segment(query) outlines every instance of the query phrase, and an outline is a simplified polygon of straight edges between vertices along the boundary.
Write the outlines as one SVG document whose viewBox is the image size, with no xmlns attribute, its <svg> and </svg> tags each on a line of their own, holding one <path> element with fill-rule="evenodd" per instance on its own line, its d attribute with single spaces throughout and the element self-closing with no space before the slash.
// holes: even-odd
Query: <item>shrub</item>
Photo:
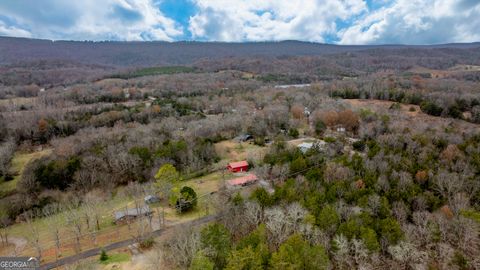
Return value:
<svg viewBox="0 0 480 270">
<path fill-rule="evenodd" d="M 150 238 L 144 239 L 144 240 L 140 242 L 140 248 L 143 249 L 148 249 L 152 247 L 153 247 L 153 246 L 155 242 L 153 238 L 149 237 Z"/>
<path fill-rule="evenodd" d="M 392 104 L 389 109 L 392 110 L 400 110 L 401 108 L 401 107 L 400 103 L 396 102 Z"/>
<path fill-rule="evenodd" d="M 255 137 L 254 142 L 255 145 L 261 146 L 265 146 L 265 138 L 261 136 L 259 137 Z"/>
<path fill-rule="evenodd" d="M 336 139 L 333 137 L 324 137 L 323 140 L 328 143 L 332 143 L 336 142 Z"/>
<path fill-rule="evenodd" d="M 290 128 L 288 132 L 288 135 L 293 138 L 298 138 L 299 134 L 299 131 L 298 130 L 294 128 Z"/>
<path fill-rule="evenodd" d="M 436 116 L 440 116 L 442 114 L 443 110 L 443 108 L 434 103 L 430 101 L 425 101 L 420 104 L 420 109 L 424 112 L 430 115 Z"/>
<path fill-rule="evenodd" d="M 109 256 L 108 256 L 106 251 L 103 249 L 101 250 L 100 259 L 99 257 L 100 261 L 104 262 L 108 260 L 109 258 Z"/>
<path fill-rule="evenodd" d="M 352 145 L 354 149 L 354 150 L 359 151 L 364 151 L 366 146 L 365 141 L 361 140 L 362 141 L 357 141 L 352 144 Z"/>
<path fill-rule="evenodd" d="M 326 129 L 326 126 L 324 122 L 320 120 L 319 120 L 315 122 L 315 132 L 318 136 L 319 135 L 323 134 Z"/>
</svg>

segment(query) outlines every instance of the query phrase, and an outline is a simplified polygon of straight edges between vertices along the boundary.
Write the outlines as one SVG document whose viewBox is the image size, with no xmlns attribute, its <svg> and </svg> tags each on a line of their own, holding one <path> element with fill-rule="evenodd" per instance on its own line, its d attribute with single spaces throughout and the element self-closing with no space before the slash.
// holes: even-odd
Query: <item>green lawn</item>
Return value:
<svg viewBox="0 0 480 270">
<path fill-rule="evenodd" d="M 118 263 L 130 261 L 131 257 L 130 254 L 124 253 L 120 253 L 108 254 L 107 252 L 108 258 L 108 259 L 104 261 L 100 261 L 101 264 L 106 265 L 114 263 Z"/>
<path fill-rule="evenodd" d="M 127 79 L 146 76 L 159 75 L 165 75 L 181 73 L 192 73 L 196 71 L 196 69 L 191 67 L 181 66 L 167 66 L 165 67 L 154 67 L 139 69 L 132 72 L 120 74 L 116 74 L 109 77 L 114 78 Z"/>
<path fill-rule="evenodd" d="M 480 212 L 473 210 L 470 210 L 466 211 L 462 211 L 461 214 L 462 215 L 465 217 L 472 219 L 479 223 L 480 223 Z"/>
<path fill-rule="evenodd" d="M 44 150 L 31 153 L 21 153 L 17 152 L 14 156 L 12 160 L 11 170 L 15 176 L 13 180 L 9 181 L 0 181 L 0 199 L 11 194 L 15 191 L 18 180 L 22 177 L 23 171 L 25 167 L 30 161 L 50 154 L 52 150 L 50 149 L 46 149 Z"/>
</svg>

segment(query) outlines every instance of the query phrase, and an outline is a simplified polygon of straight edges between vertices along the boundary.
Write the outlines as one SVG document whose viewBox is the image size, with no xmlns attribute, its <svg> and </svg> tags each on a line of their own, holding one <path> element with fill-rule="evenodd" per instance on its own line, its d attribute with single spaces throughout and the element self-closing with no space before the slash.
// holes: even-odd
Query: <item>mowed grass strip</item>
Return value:
<svg viewBox="0 0 480 270">
<path fill-rule="evenodd" d="M 128 79 L 146 76 L 163 75 L 168 75 L 180 73 L 191 73 L 196 72 L 196 69 L 192 67 L 180 66 L 168 66 L 164 67 L 152 67 L 140 69 L 127 73 L 120 74 L 116 74 L 109 77 L 111 78 Z"/>
</svg>

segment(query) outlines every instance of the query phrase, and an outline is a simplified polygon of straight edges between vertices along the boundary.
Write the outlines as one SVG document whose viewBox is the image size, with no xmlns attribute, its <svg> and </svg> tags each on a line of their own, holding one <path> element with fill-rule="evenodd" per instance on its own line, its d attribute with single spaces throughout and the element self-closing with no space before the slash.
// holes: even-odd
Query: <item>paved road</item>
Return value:
<svg viewBox="0 0 480 270">
<path fill-rule="evenodd" d="M 83 259 L 94 256 L 99 255 L 102 249 L 108 251 L 116 249 L 130 245 L 135 243 L 135 239 L 128 239 L 122 241 L 116 242 L 108 245 L 102 248 L 94 248 L 72 256 L 62 258 L 54 262 L 48 263 L 40 266 L 40 270 L 46 270 L 51 269 L 62 266 L 67 264 L 71 264 Z M 188 222 L 182 224 L 194 225 L 198 225 L 210 222 L 215 220 L 219 215 L 210 215 Z M 174 227 L 157 230 L 150 233 L 149 237 L 158 237 L 166 231 L 174 229 Z"/>
</svg>

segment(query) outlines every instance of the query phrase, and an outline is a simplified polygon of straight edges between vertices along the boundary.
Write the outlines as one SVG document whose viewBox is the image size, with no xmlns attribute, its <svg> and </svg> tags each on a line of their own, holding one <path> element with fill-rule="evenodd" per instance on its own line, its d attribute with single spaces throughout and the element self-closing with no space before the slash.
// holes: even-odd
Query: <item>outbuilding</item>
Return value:
<svg viewBox="0 0 480 270">
<path fill-rule="evenodd" d="M 138 218 L 142 216 L 149 216 L 153 213 L 148 206 L 142 206 L 144 207 L 139 207 L 123 210 L 125 211 L 118 211 L 114 212 L 115 224 L 122 224 L 131 220 L 137 219 Z"/>
<path fill-rule="evenodd" d="M 232 162 L 227 165 L 227 169 L 232 172 L 244 172 L 248 171 L 248 169 L 249 165 L 247 161 L 241 161 L 237 162 Z"/>
<path fill-rule="evenodd" d="M 144 200 L 146 204 L 151 204 L 155 203 L 160 202 L 160 198 L 158 196 L 154 195 L 149 195 L 145 196 Z"/>
<path fill-rule="evenodd" d="M 252 174 L 247 174 L 247 175 L 233 179 L 229 180 L 228 183 L 228 184 L 233 187 L 237 187 L 246 186 L 254 183 L 259 180 L 258 179 L 256 175 Z"/>
</svg>

